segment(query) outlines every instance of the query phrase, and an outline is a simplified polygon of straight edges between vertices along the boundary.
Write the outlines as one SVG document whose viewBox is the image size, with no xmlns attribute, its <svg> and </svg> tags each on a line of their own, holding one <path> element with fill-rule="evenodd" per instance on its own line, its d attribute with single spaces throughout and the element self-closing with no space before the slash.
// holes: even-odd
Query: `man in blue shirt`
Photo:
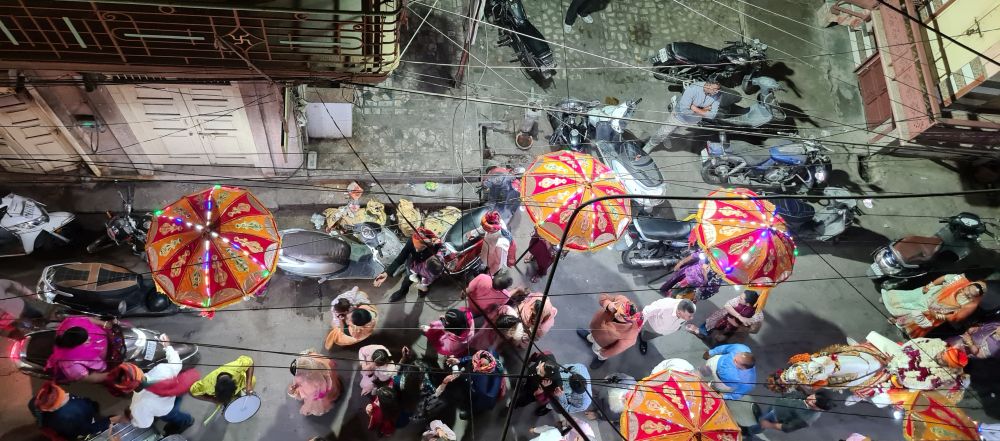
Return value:
<svg viewBox="0 0 1000 441">
<path fill-rule="evenodd" d="M 559 387 L 554 390 L 553 395 L 566 411 L 571 414 L 585 411 L 592 405 L 592 391 L 590 383 L 590 375 L 588 369 L 582 364 L 574 363 L 565 365 L 560 373 L 563 383 L 569 385 L 569 391 L 564 391 L 562 387 Z"/>
<path fill-rule="evenodd" d="M 647 153 L 652 151 L 656 146 L 666 141 L 675 130 L 682 125 L 690 126 L 699 124 L 704 119 L 714 119 L 719 109 L 721 94 L 721 86 L 717 81 L 710 80 L 703 82 L 693 83 L 685 88 L 681 98 L 673 110 L 668 116 L 667 120 L 650 138 L 643 148 Z"/>
<path fill-rule="evenodd" d="M 112 418 L 101 416 L 98 403 L 89 399 L 71 395 L 53 382 L 46 382 L 33 399 L 29 401 L 28 406 L 42 430 L 66 439 L 76 439 L 98 434 L 107 431 L 111 424 L 121 420 L 118 416 Z"/>
<path fill-rule="evenodd" d="M 704 353 L 703 359 L 708 360 L 701 370 L 702 375 L 706 376 L 711 382 L 711 386 L 717 391 L 721 393 L 724 399 L 735 400 L 740 398 L 752 390 L 756 381 L 755 360 L 748 346 L 741 344 L 729 344 L 719 346 Z"/>
</svg>

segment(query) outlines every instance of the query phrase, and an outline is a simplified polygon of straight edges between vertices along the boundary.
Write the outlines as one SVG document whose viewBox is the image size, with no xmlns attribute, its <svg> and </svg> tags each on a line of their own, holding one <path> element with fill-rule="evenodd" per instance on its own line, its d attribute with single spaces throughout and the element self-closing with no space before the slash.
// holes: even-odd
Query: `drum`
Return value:
<svg viewBox="0 0 1000 441">
<path fill-rule="evenodd" d="M 230 423 L 241 423 L 253 417 L 258 411 L 261 405 L 261 399 L 254 393 L 252 392 L 235 399 L 227 405 L 223 411 L 223 416 L 226 421 Z"/>
</svg>

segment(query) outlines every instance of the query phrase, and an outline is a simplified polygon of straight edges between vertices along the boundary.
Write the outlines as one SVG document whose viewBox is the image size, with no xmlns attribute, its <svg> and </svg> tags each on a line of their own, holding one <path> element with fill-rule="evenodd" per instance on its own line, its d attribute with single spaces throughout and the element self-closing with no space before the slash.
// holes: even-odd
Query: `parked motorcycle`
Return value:
<svg viewBox="0 0 1000 441">
<path fill-rule="evenodd" d="M 864 214 L 857 205 L 857 201 L 853 199 L 839 199 L 852 194 L 841 187 L 825 187 L 822 192 L 829 198 L 819 202 L 822 208 L 818 211 L 811 205 L 802 200 L 794 199 L 776 199 L 771 201 L 775 206 L 775 214 L 780 215 L 792 233 L 798 238 L 825 241 L 834 240 L 849 227 L 857 222 L 857 216 Z"/>
<path fill-rule="evenodd" d="M 720 142 L 707 142 L 707 148 L 701 152 L 703 180 L 707 183 L 718 185 L 759 186 L 769 189 L 776 189 L 782 192 L 796 191 L 804 193 L 826 182 L 831 170 L 831 160 L 823 151 L 833 151 L 815 140 L 803 138 L 793 140 L 776 138 L 768 139 L 763 147 L 738 140 L 729 141 L 724 133 L 720 133 Z"/>
<path fill-rule="evenodd" d="M 673 42 L 661 49 L 649 59 L 653 66 L 655 78 L 668 81 L 685 82 L 712 80 L 725 82 L 733 78 L 740 78 L 744 80 L 752 76 L 767 65 L 766 51 L 768 47 L 757 39 L 753 39 L 748 42 L 742 41 L 728 41 L 723 49 L 716 49 L 689 42 Z"/>
<path fill-rule="evenodd" d="M 689 237 L 694 224 L 690 222 L 670 219 L 643 217 L 633 217 L 626 232 L 613 248 L 621 252 L 622 265 L 629 269 L 643 269 L 668 268 L 672 267 L 689 253 Z"/>
<path fill-rule="evenodd" d="M 132 253 L 146 260 L 145 249 L 146 236 L 152 222 L 152 215 L 148 213 L 138 215 L 133 212 L 134 186 L 127 186 L 124 193 L 119 192 L 123 207 L 121 213 L 113 214 L 109 211 L 107 215 L 109 219 L 106 223 L 106 232 L 86 247 L 87 253 L 94 254 L 114 246 L 128 245 Z"/>
<path fill-rule="evenodd" d="M 63 232 L 76 217 L 71 213 L 65 212 L 47 212 L 43 204 L 32 199 L 11 193 L 0 199 L 0 249 L 19 248 L 8 254 L 0 254 L 0 257 L 20 256 L 30 254 L 36 250 L 43 250 L 70 243 L 71 239 Z"/>
<path fill-rule="evenodd" d="M 571 149 L 592 155 L 613 170 L 628 192 L 632 194 L 658 196 L 666 194 L 666 184 L 660 171 L 651 156 L 642 149 L 642 145 L 636 139 L 626 139 L 626 119 L 632 116 L 641 99 L 624 102 L 618 105 L 601 106 L 598 102 L 566 99 L 555 106 L 563 111 L 549 113 L 550 122 L 554 130 L 549 140 L 551 145 L 564 145 Z M 661 199 L 636 199 L 644 210 L 648 210 L 662 203 Z"/>
<path fill-rule="evenodd" d="M 48 303 L 60 305 L 80 313 L 102 317 L 120 317 L 163 316 L 175 314 L 181 310 L 164 295 L 156 291 L 154 282 L 126 268 L 104 263 L 84 263 L 76 262 L 51 265 L 44 268 L 37 284 L 36 291 L 38 299 Z"/>
<path fill-rule="evenodd" d="M 787 90 L 774 79 L 769 77 L 762 76 L 751 79 L 743 84 L 743 92 L 749 95 L 755 88 L 758 92 L 754 101 L 749 107 L 744 108 L 734 103 L 720 110 L 712 122 L 718 125 L 734 127 L 744 129 L 758 129 L 772 123 L 784 122 L 787 118 L 787 114 L 778 102 L 775 92 Z"/>
<path fill-rule="evenodd" d="M 525 12 L 521 0 L 490 0 L 486 12 L 486 19 L 491 23 L 499 27 L 498 46 L 509 46 L 515 53 L 517 59 L 529 74 L 537 75 L 541 80 L 546 80 L 554 76 L 556 65 L 554 55 L 541 32 L 530 22 Z"/>
<path fill-rule="evenodd" d="M 135 364 L 144 371 L 148 371 L 158 364 L 166 361 L 166 353 L 163 344 L 158 341 L 163 333 L 149 329 L 134 327 L 125 323 L 121 323 L 119 331 L 120 337 L 124 344 L 115 350 L 109 345 L 109 351 L 116 350 L 121 352 L 117 354 L 109 354 L 109 358 L 115 358 Z M 10 351 L 11 356 L 15 364 L 22 373 L 45 379 L 50 378 L 50 374 L 45 371 L 45 366 L 48 359 L 52 355 L 57 329 L 53 328 L 34 331 L 29 333 L 21 339 L 14 342 Z M 183 362 L 189 362 L 198 352 L 198 345 L 175 342 L 171 344 L 177 352 Z"/>
<path fill-rule="evenodd" d="M 327 234 L 321 231 L 300 229 L 290 229 L 280 231 L 282 246 L 277 265 L 279 269 L 294 276 L 316 279 L 320 283 L 330 280 L 359 279 L 373 279 L 384 271 L 385 267 L 399 254 L 403 246 L 398 237 L 387 229 L 375 223 L 366 222 L 353 225 L 351 232 L 342 233 L 335 230 Z"/>
<path fill-rule="evenodd" d="M 460 276 L 470 270 L 480 266 L 481 257 L 482 239 L 471 243 L 467 243 L 467 235 L 481 226 L 481 220 L 484 214 L 492 209 L 488 205 L 474 209 L 468 210 L 445 234 L 442 239 L 444 247 L 444 265 L 446 273 L 453 276 Z"/>
<path fill-rule="evenodd" d="M 945 224 L 934 236 L 905 236 L 873 252 L 874 261 L 869 268 L 868 276 L 875 279 L 883 289 L 893 289 L 907 280 L 922 276 L 934 269 L 946 270 L 948 266 L 962 261 L 975 251 L 982 248 L 979 241 L 984 234 L 997 240 L 996 236 L 989 230 L 989 226 L 997 227 L 995 224 L 984 222 L 977 214 L 963 212 L 939 221 Z"/>
</svg>

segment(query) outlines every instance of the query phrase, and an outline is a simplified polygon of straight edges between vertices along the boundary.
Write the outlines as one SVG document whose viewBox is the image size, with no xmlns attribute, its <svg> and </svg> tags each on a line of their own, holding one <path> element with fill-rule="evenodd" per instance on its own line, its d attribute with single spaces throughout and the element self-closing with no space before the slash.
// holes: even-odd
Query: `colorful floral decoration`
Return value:
<svg viewBox="0 0 1000 441">
<path fill-rule="evenodd" d="M 180 306 L 203 310 L 209 317 L 212 311 L 262 293 L 275 269 L 280 246 L 280 237 L 272 214 L 251 192 L 240 188 L 217 185 L 209 189 L 185 196 L 163 209 L 155 211 L 146 244 L 146 249 L 156 288 Z"/>
<path fill-rule="evenodd" d="M 584 202 L 600 197 L 627 194 L 626 190 L 610 168 L 589 155 L 570 151 L 558 151 L 539 156 L 527 170 L 521 180 L 520 189 L 523 203 L 529 216 L 535 224 L 539 235 L 551 243 L 558 245 L 564 231 L 569 230 L 565 246 L 574 250 L 593 251 L 614 243 L 624 232 L 630 220 L 630 202 L 626 199 L 609 199 L 589 205 L 582 209 L 572 226 L 568 225 L 569 218 L 574 210 Z"/>
<path fill-rule="evenodd" d="M 621 432 L 630 441 L 737 441 L 741 439 L 741 431 L 720 394 L 714 390 L 696 373 L 668 369 L 654 374 L 638 382 L 625 397 L 625 411 L 621 416 Z"/>
</svg>

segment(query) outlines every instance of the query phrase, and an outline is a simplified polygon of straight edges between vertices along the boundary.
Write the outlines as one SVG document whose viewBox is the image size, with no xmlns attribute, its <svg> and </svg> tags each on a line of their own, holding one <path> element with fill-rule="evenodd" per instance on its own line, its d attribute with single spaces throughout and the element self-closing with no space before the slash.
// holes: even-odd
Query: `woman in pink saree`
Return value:
<svg viewBox="0 0 1000 441">
<path fill-rule="evenodd" d="M 467 355 L 470 341 L 475 331 L 475 326 L 472 313 L 469 309 L 463 307 L 456 309 L 450 309 L 438 320 L 433 322 L 428 326 L 424 326 L 424 333 L 430 346 L 438 353 L 445 356 L 462 356 Z"/>
<path fill-rule="evenodd" d="M 107 360 L 110 341 L 110 323 L 87 317 L 69 317 L 64 319 L 57 329 L 53 351 L 48 360 L 45 368 L 59 384 L 83 380 L 89 382 L 99 383 L 104 381 L 108 367 Z"/>
<path fill-rule="evenodd" d="M 306 416 L 320 416 L 330 411 L 341 393 L 342 389 L 342 383 L 335 369 L 337 364 L 332 360 L 319 354 L 312 350 L 307 350 L 294 360 L 290 367 L 291 372 L 294 376 L 292 384 L 288 387 L 288 396 L 303 402 L 300 413 Z"/>
</svg>

